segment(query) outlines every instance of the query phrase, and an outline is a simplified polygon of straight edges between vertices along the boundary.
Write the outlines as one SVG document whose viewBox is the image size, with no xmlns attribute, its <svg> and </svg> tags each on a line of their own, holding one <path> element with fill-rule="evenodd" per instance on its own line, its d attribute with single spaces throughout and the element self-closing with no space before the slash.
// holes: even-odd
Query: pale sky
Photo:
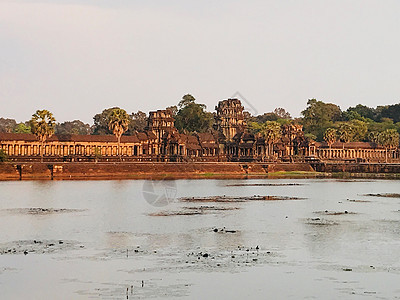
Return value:
<svg viewBox="0 0 400 300">
<path fill-rule="evenodd" d="M 336 103 L 343 109 L 360 103 L 371 106 L 400 103 L 400 0 L 378 0 L 313 0 L 239 1 L 229 0 L 200 1 L 70 0 L 14 1 L 0 0 L 0 117 L 14 118 L 18 121 L 27 121 L 38 108 L 51 110 L 58 122 L 78 119 L 91 124 L 94 115 L 109 107 L 120 106 L 129 112 L 154 110 L 177 104 L 184 94 L 189 93 L 195 96 L 198 102 L 206 104 L 209 111 L 213 111 L 218 101 L 229 98 L 238 91 L 248 100 L 258 113 L 267 112 L 281 106 L 297 117 L 310 98 Z"/>
</svg>

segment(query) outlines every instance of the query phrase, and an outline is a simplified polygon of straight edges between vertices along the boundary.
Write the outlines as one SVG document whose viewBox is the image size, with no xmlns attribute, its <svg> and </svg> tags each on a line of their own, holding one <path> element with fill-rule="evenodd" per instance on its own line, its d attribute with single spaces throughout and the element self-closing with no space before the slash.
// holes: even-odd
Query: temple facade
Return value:
<svg viewBox="0 0 400 300">
<path fill-rule="evenodd" d="M 372 143 L 363 142 L 335 143 L 329 147 L 325 144 L 305 139 L 302 125 L 296 124 L 289 124 L 281 126 L 279 138 L 273 141 L 267 139 L 260 134 L 254 134 L 248 131 L 241 102 L 237 99 L 221 100 L 216 107 L 215 122 L 211 132 L 186 134 L 179 133 L 175 127 L 172 112 L 168 110 L 159 110 L 150 112 L 147 126 L 144 132 L 136 132 L 130 136 L 121 136 L 121 145 L 119 151 L 116 137 L 112 135 L 52 135 L 43 145 L 31 134 L 0 133 L 0 147 L 7 154 L 9 161 L 40 161 L 42 153 L 45 161 L 119 161 L 121 156 L 122 161 L 138 161 L 189 162 L 193 161 L 228 162 L 256 162 L 326 160 L 333 160 L 371 162 L 399 161 L 399 148 L 389 150 Z"/>
</svg>

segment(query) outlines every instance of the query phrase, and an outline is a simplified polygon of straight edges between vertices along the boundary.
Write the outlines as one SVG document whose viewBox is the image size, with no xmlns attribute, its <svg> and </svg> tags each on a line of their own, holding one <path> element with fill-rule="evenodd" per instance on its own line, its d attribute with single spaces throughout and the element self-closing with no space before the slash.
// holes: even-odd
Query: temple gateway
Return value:
<svg viewBox="0 0 400 300">
<path fill-rule="evenodd" d="M 137 132 L 132 135 L 121 137 L 121 143 L 120 152 L 122 161 L 187 162 L 201 161 L 218 162 L 234 162 L 238 161 L 253 162 L 326 160 L 359 161 L 372 162 L 399 161 L 399 148 L 387 150 L 373 143 L 363 142 L 335 143 L 330 147 L 325 143 L 310 141 L 305 138 L 302 126 L 294 123 L 281 126 L 280 138 L 272 142 L 266 139 L 260 134 L 253 134 L 248 131 L 244 113 L 244 108 L 238 99 L 221 100 L 216 107 L 215 122 L 211 132 L 201 133 L 183 134 L 178 132 L 174 125 L 174 119 L 170 110 L 150 111 L 147 126 L 145 132 Z M 33 134 L 0 133 L 0 148 L 4 150 L 10 161 L 40 161 L 42 151 L 45 161 L 65 162 L 72 161 L 119 161 L 118 145 L 116 137 L 112 135 L 54 135 L 48 138 L 41 150 L 41 144 Z"/>
</svg>

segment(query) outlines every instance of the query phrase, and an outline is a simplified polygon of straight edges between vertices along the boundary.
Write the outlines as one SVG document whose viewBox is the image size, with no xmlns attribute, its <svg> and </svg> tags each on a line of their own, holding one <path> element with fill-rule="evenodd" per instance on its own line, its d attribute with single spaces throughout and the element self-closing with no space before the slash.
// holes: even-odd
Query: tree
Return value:
<svg viewBox="0 0 400 300">
<path fill-rule="evenodd" d="M 17 124 L 15 120 L 14 119 L 10 119 L 0 118 L 0 132 L 4 132 L 9 133 L 13 132 L 13 131 Z"/>
<path fill-rule="evenodd" d="M 339 106 L 331 103 L 325 103 L 321 101 L 317 101 L 316 99 L 310 99 L 307 103 L 308 107 L 303 111 L 301 112 L 303 116 L 303 121 L 304 129 L 305 133 L 311 133 L 317 136 L 317 139 L 321 141 L 324 133 L 326 129 L 333 126 L 333 123 L 340 120 L 342 114 Z"/>
<path fill-rule="evenodd" d="M 363 121 L 355 119 L 351 121 L 350 120 L 350 125 L 352 128 L 353 137 L 352 137 L 354 141 L 362 141 L 365 139 L 367 131 L 368 131 L 367 123 Z"/>
<path fill-rule="evenodd" d="M 181 101 L 178 103 L 178 107 L 181 108 L 185 107 L 191 104 L 195 103 L 195 98 L 191 94 L 187 94 L 183 96 Z"/>
<path fill-rule="evenodd" d="M 279 108 L 277 108 L 272 112 L 276 115 L 281 119 L 291 119 L 291 116 L 289 112 L 288 112 L 283 108 L 277 107 Z"/>
<path fill-rule="evenodd" d="M 379 134 L 378 139 L 379 144 L 382 145 L 385 149 L 385 160 L 387 163 L 388 157 L 388 150 L 399 147 L 399 133 L 394 129 L 387 129 Z"/>
<path fill-rule="evenodd" d="M 111 111 L 111 112 L 108 119 L 108 124 L 109 130 L 113 132 L 113 134 L 117 137 L 118 143 L 118 150 L 117 150 L 120 160 L 122 160 L 121 156 L 120 147 L 120 140 L 123 133 L 128 130 L 129 125 L 130 121 L 130 117 L 124 109 L 116 108 Z"/>
<path fill-rule="evenodd" d="M 347 109 L 346 114 L 350 118 L 348 120 L 354 119 L 355 118 L 357 119 L 362 118 L 367 118 L 372 120 L 376 120 L 376 110 L 373 108 L 368 107 L 364 105 L 359 104 L 354 107 L 351 107 Z"/>
<path fill-rule="evenodd" d="M 41 162 L 43 162 L 43 156 L 44 152 L 43 150 L 46 139 L 50 137 L 54 134 L 55 128 L 54 130 L 55 124 L 55 119 L 52 114 L 52 113 L 47 110 L 37 110 L 35 114 L 33 114 L 31 119 L 29 123 L 31 128 L 31 132 L 38 138 L 41 143 L 40 153 L 41 157 Z"/>
<path fill-rule="evenodd" d="M 381 111 L 380 112 L 380 117 L 383 118 L 388 118 L 392 119 L 394 123 L 400 122 L 400 103 L 398 104 L 390 105 L 382 107 Z"/>
<path fill-rule="evenodd" d="M 213 114 L 205 111 L 206 105 L 202 104 L 195 103 L 195 98 L 191 95 L 188 94 L 183 96 L 182 100 L 179 102 L 178 107 L 180 108 L 175 117 L 175 126 L 181 133 L 186 132 L 205 132 L 209 131 L 212 127 L 213 119 Z"/>
<path fill-rule="evenodd" d="M 328 144 L 329 148 L 330 150 L 332 145 L 332 144 L 336 142 L 338 133 L 337 134 L 337 130 L 333 128 L 328 128 L 325 132 L 323 137 L 326 143 Z M 331 151 L 329 153 L 331 156 Z"/>
<path fill-rule="evenodd" d="M 28 122 L 24 123 L 23 124 L 22 122 L 17 124 L 13 131 L 15 133 L 31 133 L 31 129 Z"/>
<path fill-rule="evenodd" d="M 55 128 L 55 133 L 58 135 L 66 135 L 70 134 L 75 135 L 87 135 L 91 133 L 91 126 L 88 124 L 86 124 L 79 120 L 75 120 L 73 121 L 67 121 L 56 125 Z"/>
<path fill-rule="evenodd" d="M 368 136 L 368 140 L 373 143 L 378 144 L 379 144 L 379 132 L 375 131 L 373 131 L 369 133 Z"/>
<path fill-rule="evenodd" d="M 268 121 L 263 124 L 263 127 L 260 132 L 263 137 L 265 138 L 265 142 L 267 143 L 268 147 L 268 153 L 269 157 L 272 153 L 271 146 L 278 141 L 281 137 L 281 126 L 278 122 L 274 121 Z"/>
<path fill-rule="evenodd" d="M 130 117 L 131 120 L 129 126 L 129 131 L 128 129 L 129 134 L 133 134 L 136 131 L 144 131 L 147 125 L 147 121 L 148 119 L 146 113 L 142 112 L 143 111 L 139 111 L 131 114 Z"/>
<path fill-rule="evenodd" d="M 172 117 L 176 118 L 175 117 L 178 111 L 178 108 L 175 104 L 174 106 L 170 106 L 165 109 L 168 110 L 171 112 Z"/>
<path fill-rule="evenodd" d="M 348 123 L 346 122 L 344 122 L 340 124 L 338 131 L 339 135 L 339 138 L 343 143 L 347 143 L 351 141 L 354 135 L 352 126 Z M 343 146 L 344 148 L 344 145 Z"/>
<path fill-rule="evenodd" d="M 8 159 L 8 157 L 6 153 L 3 149 L 0 148 L 0 162 L 6 162 Z"/>
<path fill-rule="evenodd" d="M 112 108 L 104 109 L 101 113 L 97 114 L 93 117 L 94 121 L 93 132 L 94 135 L 106 135 L 113 134 L 113 133 L 109 128 L 108 120 L 109 120 L 111 114 L 114 109 L 119 109 L 119 107 L 114 107 Z"/>
</svg>

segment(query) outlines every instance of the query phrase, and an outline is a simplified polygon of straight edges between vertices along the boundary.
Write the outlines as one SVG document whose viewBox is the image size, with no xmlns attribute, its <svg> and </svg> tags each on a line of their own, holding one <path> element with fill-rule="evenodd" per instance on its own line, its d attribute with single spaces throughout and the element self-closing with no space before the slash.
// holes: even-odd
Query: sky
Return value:
<svg viewBox="0 0 400 300">
<path fill-rule="evenodd" d="M 37 109 L 49 109 L 59 122 L 79 119 L 92 125 L 94 115 L 106 108 L 118 106 L 130 113 L 141 110 L 146 112 L 178 104 L 183 95 L 190 93 L 211 112 L 220 100 L 231 98 L 238 92 L 248 110 L 254 115 L 271 111 L 277 107 L 283 107 L 294 116 L 299 116 L 310 98 L 337 104 L 344 110 L 359 103 L 372 106 L 400 103 L 400 1 L 342 0 L 249 0 L 245 1 L 225 0 L 204 1 L 150 0 L 146 1 L 126 0 L 26 0 L 14 1 L 0 0 L 0 117 L 13 118 L 19 121 L 28 120 Z"/>
</svg>

